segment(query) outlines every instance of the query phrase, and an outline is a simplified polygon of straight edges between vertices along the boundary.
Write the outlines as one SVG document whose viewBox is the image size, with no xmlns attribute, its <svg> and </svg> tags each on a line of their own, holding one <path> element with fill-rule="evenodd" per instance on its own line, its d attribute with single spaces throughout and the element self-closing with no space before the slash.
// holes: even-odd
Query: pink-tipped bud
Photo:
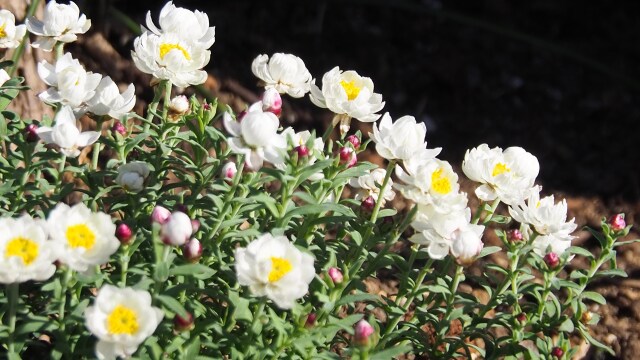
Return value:
<svg viewBox="0 0 640 360">
<path fill-rule="evenodd" d="M 116 232 L 115 234 L 118 239 L 121 243 L 121 244 L 125 245 L 129 244 L 133 236 L 133 232 L 129 226 L 125 223 L 120 223 L 116 228 Z"/>
<path fill-rule="evenodd" d="M 522 324 L 526 323 L 527 319 L 527 315 L 523 312 L 516 316 L 516 320 L 521 324 Z"/>
<path fill-rule="evenodd" d="M 523 235 L 520 230 L 516 229 L 512 229 L 507 232 L 507 239 L 511 242 L 515 242 L 522 241 L 523 239 Z"/>
<path fill-rule="evenodd" d="M 37 133 L 38 127 L 38 125 L 34 124 L 30 124 L 26 126 L 25 131 L 25 140 L 28 142 L 35 142 L 39 140 L 39 137 Z"/>
<path fill-rule="evenodd" d="M 203 110 L 208 111 L 212 110 L 211 109 L 211 105 L 209 103 L 205 102 L 202 104 Z"/>
<path fill-rule="evenodd" d="M 200 241 L 194 238 L 192 238 L 184 244 L 183 249 L 183 255 L 186 260 L 193 263 L 198 262 L 202 256 L 203 252 L 203 248 Z"/>
<path fill-rule="evenodd" d="M 333 267 L 332 267 L 328 269 L 328 274 L 334 284 L 339 284 L 343 282 L 343 275 L 339 268 Z"/>
<path fill-rule="evenodd" d="M 608 221 L 612 231 L 616 232 L 621 231 L 625 229 L 626 227 L 625 215 L 623 214 L 617 214 L 612 216 L 611 216 Z"/>
<path fill-rule="evenodd" d="M 375 206 L 376 201 L 375 200 L 372 196 L 368 196 L 368 197 L 364 199 L 361 203 L 361 209 L 366 212 L 372 212 Z"/>
<path fill-rule="evenodd" d="M 113 124 L 111 129 L 115 136 L 116 133 L 121 135 L 124 136 L 126 135 L 127 131 L 124 125 L 120 121 L 116 120 Z"/>
<path fill-rule="evenodd" d="M 262 96 L 262 110 L 266 112 L 270 112 L 274 114 L 279 117 L 281 113 L 282 105 L 282 101 L 281 96 L 278 91 L 273 88 L 269 88 L 265 90 Z"/>
<path fill-rule="evenodd" d="M 181 317 L 180 315 L 176 314 L 173 320 L 174 325 L 174 329 L 178 332 L 188 331 L 191 330 L 194 326 L 194 319 L 192 314 L 188 312 L 186 317 Z"/>
<path fill-rule="evenodd" d="M 190 108 L 190 106 L 189 101 L 185 95 L 179 95 L 171 99 L 169 106 L 169 110 L 171 114 L 178 115 L 184 114 L 188 112 Z"/>
<path fill-rule="evenodd" d="M 248 111 L 244 110 L 240 112 L 236 115 L 236 120 L 239 122 L 241 122 L 247 114 L 247 112 Z"/>
<path fill-rule="evenodd" d="M 305 323 L 305 327 L 309 328 L 314 326 L 317 318 L 317 315 L 314 313 L 309 313 L 308 315 Z"/>
<path fill-rule="evenodd" d="M 201 224 L 199 220 L 195 219 L 193 219 L 192 221 L 191 219 L 192 231 L 194 233 L 196 233 L 199 229 Z"/>
<path fill-rule="evenodd" d="M 302 158 L 308 156 L 310 152 L 307 146 L 303 145 L 299 145 L 294 148 L 294 151 L 296 151 L 298 155 L 299 158 Z"/>
<path fill-rule="evenodd" d="M 162 225 L 161 232 L 161 238 L 164 243 L 168 245 L 179 246 L 184 245 L 191 236 L 193 231 L 191 220 L 188 215 L 180 211 L 174 211 L 170 216 L 166 222 Z"/>
<path fill-rule="evenodd" d="M 151 217 L 152 222 L 162 224 L 166 223 L 170 216 L 171 216 L 171 212 L 167 209 L 161 206 L 155 206 L 152 212 Z"/>
<path fill-rule="evenodd" d="M 551 253 L 546 254 L 543 259 L 549 268 L 554 268 L 559 265 L 560 260 L 559 256 L 555 253 L 553 252 L 549 252 Z"/>
<path fill-rule="evenodd" d="M 564 351 L 559 347 L 554 347 L 551 352 L 551 355 L 557 358 L 561 358 L 564 354 Z"/>
<path fill-rule="evenodd" d="M 222 176 L 225 180 L 232 180 L 235 176 L 237 172 L 237 167 L 235 163 L 231 162 L 227 162 L 222 168 L 221 172 Z"/>
<path fill-rule="evenodd" d="M 340 162 L 340 163 L 345 164 L 349 167 L 350 167 L 354 166 L 357 162 L 357 157 L 355 151 L 350 147 L 343 147 L 339 150 Z"/>
<path fill-rule="evenodd" d="M 370 339 L 374 332 L 373 326 L 366 321 L 367 320 L 362 319 L 355 325 L 354 340 L 355 344 L 360 346 L 364 346 L 369 345 Z"/>
<path fill-rule="evenodd" d="M 361 142 L 359 138 L 355 135 L 351 135 L 347 137 L 346 140 L 352 144 L 355 149 L 358 149 L 360 146 Z"/>
</svg>

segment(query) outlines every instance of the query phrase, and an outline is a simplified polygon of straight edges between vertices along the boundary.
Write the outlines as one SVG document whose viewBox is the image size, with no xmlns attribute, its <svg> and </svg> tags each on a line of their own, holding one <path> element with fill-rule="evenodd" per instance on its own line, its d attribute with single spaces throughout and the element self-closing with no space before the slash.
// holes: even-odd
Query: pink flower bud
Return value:
<svg viewBox="0 0 640 360">
<path fill-rule="evenodd" d="M 196 233 L 199 229 L 201 224 L 199 220 L 195 219 L 193 219 L 192 221 L 191 219 L 192 231 L 194 233 Z"/>
<path fill-rule="evenodd" d="M 211 105 L 209 103 L 205 102 L 202 104 L 203 110 L 208 111 L 212 110 L 211 109 Z"/>
<path fill-rule="evenodd" d="M 230 180 L 234 178 L 237 172 L 237 168 L 235 163 L 231 162 L 227 162 L 223 167 L 221 171 L 222 175 L 223 178 L 228 179 Z"/>
<path fill-rule="evenodd" d="M 194 319 L 192 314 L 188 312 L 187 311 L 187 316 L 183 318 L 180 315 L 176 314 L 173 320 L 174 325 L 174 329 L 178 332 L 180 332 L 187 331 L 192 329 L 194 325 Z"/>
<path fill-rule="evenodd" d="M 171 212 L 167 209 L 161 206 L 155 206 L 152 212 L 151 217 L 152 222 L 155 222 L 161 224 L 165 224 L 171 215 Z"/>
<path fill-rule="evenodd" d="M 301 146 L 296 146 L 293 150 L 297 152 L 299 158 L 302 158 L 308 156 L 310 152 L 307 146 L 303 145 L 299 145 Z"/>
<path fill-rule="evenodd" d="M 375 200 L 372 196 L 368 196 L 368 197 L 364 199 L 361 203 L 361 209 L 366 212 L 372 212 L 375 206 L 376 201 Z"/>
<path fill-rule="evenodd" d="M 116 232 L 115 234 L 119 241 L 124 245 L 128 245 L 133 236 L 133 232 L 129 226 L 125 223 L 120 223 L 116 228 Z"/>
<path fill-rule="evenodd" d="M 527 315 L 523 312 L 516 316 L 516 320 L 521 324 L 522 324 L 526 323 L 527 319 Z"/>
<path fill-rule="evenodd" d="M 169 106 L 169 111 L 173 114 L 179 115 L 184 114 L 188 112 L 190 108 L 190 105 L 188 100 L 186 96 L 182 95 L 179 95 L 171 99 Z"/>
<path fill-rule="evenodd" d="M 343 282 L 343 275 L 339 268 L 333 267 L 332 267 L 328 269 L 328 274 L 334 284 L 339 284 Z"/>
<path fill-rule="evenodd" d="M 266 112 L 273 112 L 276 116 L 280 116 L 282 107 L 282 100 L 280 95 L 278 91 L 273 88 L 269 88 L 265 90 L 262 96 L 262 110 Z"/>
<path fill-rule="evenodd" d="M 551 253 L 546 254 L 543 259 L 549 268 L 554 268 L 559 265 L 560 260 L 559 256 L 555 253 L 553 252 L 549 252 Z"/>
<path fill-rule="evenodd" d="M 185 213 L 178 211 L 174 211 L 170 216 L 166 222 L 162 224 L 161 233 L 161 237 L 163 242 L 168 245 L 179 246 L 185 244 L 192 234 L 193 230 L 191 220 Z"/>
<path fill-rule="evenodd" d="M 360 146 L 361 142 L 359 138 L 355 135 L 351 135 L 347 137 L 346 140 L 352 144 L 355 149 L 358 149 Z"/>
<path fill-rule="evenodd" d="M 612 216 L 611 216 L 608 221 L 612 231 L 616 232 L 621 231 L 625 229 L 626 227 L 625 215 L 623 214 L 617 214 Z"/>
<path fill-rule="evenodd" d="M 39 137 L 37 133 L 38 127 L 36 124 L 30 124 L 26 126 L 25 131 L 25 140 L 28 142 L 35 142 L 39 140 Z"/>
<path fill-rule="evenodd" d="M 308 315 L 305 323 L 305 327 L 309 328 L 314 326 L 317 318 L 317 315 L 314 313 L 309 313 Z"/>
<path fill-rule="evenodd" d="M 370 338 L 374 332 L 374 328 L 366 320 L 362 319 L 357 323 L 355 327 L 354 340 L 355 344 L 362 346 L 365 346 L 369 344 Z"/>
<path fill-rule="evenodd" d="M 339 150 L 340 162 L 340 163 L 345 164 L 349 167 L 350 167 L 354 166 L 357 162 L 357 157 L 355 151 L 350 147 L 343 147 Z"/>
<path fill-rule="evenodd" d="M 116 120 L 115 120 L 113 124 L 111 129 L 115 136 L 116 132 L 117 133 L 123 136 L 125 136 L 127 132 L 126 128 L 125 127 L 120 121 Z"/>
<path fill-rule="evenodd" d="M 523 235 L 520 230 L 516 229 L 512 229 L 507 232 L 507 239 L 511 242 L 523 241 Z"/>
<path fill-rule="evenodd" d="M 551 352 L 551 355 L 557 358 L 561 358 L 563 356 L 564 352 L 560 347 L 554 347 Z"/>
<path fill-rule="evenodd" d="M 183 255 L 187 261 L 194 263 L 198 261 L 202 256 L 203 252 L 203 248 L 200 241 L 194 238 L 192 238 L 184 244 L 183 249 Z"/>
</svg>

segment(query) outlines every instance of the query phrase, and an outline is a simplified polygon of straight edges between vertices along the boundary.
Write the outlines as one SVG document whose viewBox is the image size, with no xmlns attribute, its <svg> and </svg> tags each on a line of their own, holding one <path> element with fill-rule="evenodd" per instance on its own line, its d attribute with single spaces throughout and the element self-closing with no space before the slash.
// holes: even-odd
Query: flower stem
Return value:
<svg viewBox="0 0 640 360">
<path fill-rule="evenodd" d="M 73 270 L 67 267 L 64 274 L 61 285 L 61 298 L 59 307 L 58 311 L 59 317 L 58 315 L 59 324 L 60 322 L 59 328 L 63 333 L 66 327 L 64 322 L 65 314 L 65 310 L 67 297 L 67 293 L 68 285 L 71 280 L 73 274 Z"/>
<path fill-rule="evenodd" d="M 164 82 L 164 89 L 163 108 L 162 119 L 163 123 L 167 121 L 168 112 L 171 99 L 172 83 L 168 80 Z"/>
<path fill-rule="evenodd" d="M 95 171 L 97 170 L 100 148 L 101 145 L 99 141 L 96 141 L 93 146 L 92 153 L 92 158 L 91 169 Z M 100 133 L 102 133 L 102 117 L 99 118 L 101 119 L 96 120 L 96 130 Z"/>
<path fill-rule="evenodd" d="M 15 354 L 15 336 L 16 314 L 19 298 L 19 283 L 11 283 L 6 286 L 8 295 L 9 313 L 8 315 L 9 319 L 9 329 L 8 350 L 9 354 Z"/>
</svg>

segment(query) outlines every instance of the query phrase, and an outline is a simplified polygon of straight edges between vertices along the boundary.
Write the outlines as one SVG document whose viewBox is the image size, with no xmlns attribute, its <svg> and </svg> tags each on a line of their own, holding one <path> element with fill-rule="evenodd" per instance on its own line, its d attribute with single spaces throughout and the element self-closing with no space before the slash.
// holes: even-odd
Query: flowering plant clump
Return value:
<svg viewBox="0 0 640 360">
<path fill-rule="evenodd" d="M 179 95 L 183 88 L 203 83 L 215 33 L 206 14 L 166 3 L 156 26 L 150 14 L 131 54 L 137 69 L 153 76 L 154 97 L 143 114 L 132 113 L 136 98 L 133 84 L 122 93 L 110 77 L 88 71 L 63 48 L 91 25 L 75 4 L 48 3 L 43 19 L 28 18 L 26 28 L 38 38 L 32 46 L 56 51 L 56 60 L 39 64 L 39 75 L 49 87 L 39 98 L 55 110 L 53 119 L 24 119 L 6 108 L 24 87 L 22 78 L 9 76 L 16 64 L 0 62 L 8 78 L 0 87 L 2 156 L 0 171 L 0 306 L 0 354 L 10 359 L 39 357 L 44 343 L 50 358 L 301 359 L 389 359 L 409 353 L 426 358 L 571 358 L 576 352 L 576 338 L 606 351 L 612 351 L 590 334 L 590 326 L 598 322 L 597 304 L 605 304 L 605 297 L 588 289 L 593 279 L 627 275 L 616 266 L 616 250 L 630 230 L 622 214 L 603 221 L 601 230 L 589 230 L 601 246 L 595 254 L 572 243 L 577 225 L 567 217 L 567 203 L 542 194 L 535 182 L 539 169 L 538 159 L 520 147 L 490 148 L 486 143 L 466 152 L 462 172 L 475 183 L 480 206 L 472 209 L 452 164 L 437 158 L 441 149 L 427 149 L 425 125 L 406 115 L 394 120 L 387 112 L 377 124 L 384 103 L 369 78 L 336 67 L 324 75 L 319 89 L 300 57 L 289 54 L 258 55 L 251 69 L 266 87 L 262 98 L 240 114 L 216 100 Z M 282 96 L 301 98 L 309 93 L 310 101 L 333 112 L 336 120 L 323 136 L 281 126 Z M 26 41 L 14 16 L 0 11 L 1 46 L 12 48 L 15 41 Z M 357 157 L 371 147 L 389 163 L 384 169 Z M 361 132 L 349 133 L 350 118 L 373 123 L 369 140 Z M 367 293 L 367 285 L 377 279 L 394 284 L 386 294 Z M 580 257 L 587 259 L 587 268 L 567 266 Z M 484 243 L 490 230 L 499 236 L 495 244 Z M 408 205 L 401 211 L 393 207 L 400 198 Z M 101 132 L 106 121 L 111 131 Z"/>
</svg>

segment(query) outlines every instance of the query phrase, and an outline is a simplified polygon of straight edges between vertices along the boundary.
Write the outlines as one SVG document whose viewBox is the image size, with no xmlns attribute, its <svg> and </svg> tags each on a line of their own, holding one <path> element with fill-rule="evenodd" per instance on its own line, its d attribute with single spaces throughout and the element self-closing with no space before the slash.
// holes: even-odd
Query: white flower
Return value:
<svg viewBox="0 0 640 360">
<path fill-rule="evenodd" d="M 132 57 L 137 68 L 141 71 L 152 75 L 158 79 L 171 81 L 175 86 L 182 87 L 204 83 L 207 77 L 207 73 L 201 69 L 210 61 L 210 51 L 200 43 L 186 40 L 174 33 L 165 33 L 158 35 L 151 32 L 145 32 L 135 39 Z"/>
<path fill-rule="evenodd" d="M 0 283 L 6 284 L 23 282 L 31 280 L 43 281 L 48 279 L 55 273 L 56 267 L 53 263 L 58 259 L 52 242 L 47 239 L 46 221 L 31 218 L 28 214 L 16 219 L 0 217 L 0 228 L 3 229 L 0 233 L 0 275 Z"/>
<path fill-rule="evenodd" d="M 265 89 L 273 88 L 281 94 L 285 93 L 292 97 L 297 98 L 303 97 L 310 90 L 310 83 L 312 78 L 303 61 L 298 57 L 291 54 L 276 53 L 270 58 L 265 54 L 259 55 L 253 60 L 251 68 L 254 75 L 265 82 Z"/>
<path fill-rule="evenodd" d="M 252 242 L 245 248 L 235 249 L 235 269 L 239 284 L 248 286 L 254 296 L 266 296 L 274 302 L 279 308 L 288 309 L 293 307 L 295 300 L 301 298 L 307 293 L 309 284 L 315 276 L 314 260 L 311 255 L 301 252 L 284 236 L 274 236 L 269 233 L 265 233 Z"/>
<path fill-rule="evenodd" d="M 349 180 L 349 185 L 359 190 L 357 191 L 355 198 L 357 200 L 363 200 L 370 196 L 376 201 L 377 201 L 380 195 L 380 190 L 379 186 L 382 186 L 387 171 L 378 168 L 368 172 L 364 175 L 357 178 L 353 178 Z M 388 183 L 385 189 L 383 195 L 382 205 L 384 205 L 385 201 L 390 201 L 394 199 L 396 193 L 392 190 L 393 182 L 390 177 Z"/>
<path fill-rule="evenodd" d="M 55 122 L 53 127 L 40 126 L 36 131 L 38 135 L 45 143 L 59 145 L 59 150 L 65 155 L 71 157 L 77 157 L 80 153 L 79 148 L 94 144 L 99 138 L 101 133 L 94 131 L 89 131 L 81 132 L 76 126 L 76 119 L 74 114 L 70 107 L 64 106 L 59 111 L 54 118 Z"/>
<path fill-rule="evenodd" d="M 271 112 L 278 116 L 281 114 L 282 108 L 282 100 L 280 95 L 277 90 L 271 88 L 267 88 L 263 94 L 261 99 L 262 107 L 263 111 L 267 112 Z"/>
<path fill-rule="evenodd" d="M 14 14 L 7 10 L 3 9 L 0 12 L 0 48 L 14 48 L 18 47 L 24 36 L 26 32 L 26 25 L 15 25 L 15 18 Z"/>
<path fill-rule="evenodd" d="M 127 190 L 133 192 L 139 192 L 144 189 L 144 182 L 150 172 L 149 164 L 144 162 L 136 161 L 122 165 L 118 169 L 118 174 L 115 180 L 115 182 Z"/>
<path fill-rule="evenodd" d="M 453 204 L 462 204 L 462 207 L 456 207 L 457 210 L 466 207 L 466 196 L 459 193 L 458 177 L 448 162 L 437 159 L 432 159 L 425 161 L 421 161 L 417 158 L 404 162 L 404 169 L 399 165 L 396 166 L 396 177 L 405 184 L 394 184 L 394 187 L 400 191 L 407 198 L 421 204 L 430 204 L 441 212 L 450 212 Z"/>
<path fill-rule="evenodd" d="M 148 337 L 152 335 L 164 316 L 162 310 L 151 305 L 151 296 L 147 291 L 134 289 L 130 287 L 121 289 L 111 285 L 105 284 L 99 290 L 92 306 L 87 307 L 85 311 L 85 323 L 90 332 L 99 339 L 96 348 L 96 358 L 101 359 L 116 359 L 116 357 L 129 358 Z"/>
<path fill-rule="evenodd" d="M 574 237 L 573 236 L 569 239 L 559 237 L 554 234 L 544 235 L 536 234 L 535 238 L 531 244 L 535 253 L 542 257 L 551 252 L 561 256 L 571 245 L 571 241 Z M 529 242 L 534 233 L 530 226 L 526 224 L 522 224 L 520 228 L 524 241 Z M 574 257 L 572 256 L 567 260 L 570 260 Z"/>
<path fill-rule="evenodd" d="M 7 81 L 11 79 L 11 78 L 7 72 L 3 69 L 0 69 L 0 86 L 1 86 Z"/>
<path fill-rule="evenodd" d="M 171 99 L 169 106 L 170 113 L 171 112 L 175 114 L 184 114 L 188 112 L 190 108 L 190 106 L 189 101 L 185 95 L 178 95 Z"/>
<path fill-rule="evenodd" d="M 475 257 L 479 255 L 483 248 L 482 236 L 484 231 L 485 226 L 468 223 L 466 223 L 461 227 L 453 232 L 450 251 L 460 264 L 467 265 L 474 261 Z"/>
<path fill-rule="evenodd" d="M 281 134 L 286 139 L 288 143 L 292 144 L 294 148 L 300 146 L 305 146 L 311 137 L 311 133 L 307 130 L 296 133 L 294 129 L 288 126 Z M 307 165 L 313 165 L 317 160 L 316 153 L 322 154 L 324 149 L 324 143 L 321 137 L 315 137 L 312 148 L 308 150 L 307 161 Z M 309 181 L 317 181 L 324 178 L 323 171 L 319 171 L 308 177 Z M 285 163 L 275 164 L 276 168 L 285 169 Z"/>
<path fill-rule="evenodd" d="M 84 14 L 81 15 L 78 7 L 73 1 L 68 4 L 59 4 L 52 0 L 46 4 L 42 21 L 41 21 L 32 16 L 25 21 L 28 31 L 35 35 L 41 36 L 41 38 L 33 43 L 32 47 L 40 49 L 44 51 L 51 51 L 58 40 L 64 43 L 74 42 L 77 38 L 77 34 L 83 34 L 91 27 L 91 21 L 87 19 Z"/>
<path fill-rule="evenodd" d="M 461 209 L 453 208 L 451 212 L 444 213 L 439 211 L 431 205 L 425 204 L 419 204 L 415 220 L 410 224 L 417 232 L 409 240 L 415 243 L 427 246 L 427 252 L 432 259 L 442 259 L 449 253 L 455 237 L 456 232 L 468 225 L 471 217 L 471 213 L 469 208 L 465 208 Z M 466 197 L 463 202 L 466 204 Z"/>
<path fill-rule="evenodd" d="M 133 84 L 129 84 L 126 90 L 121 94 L 117 85 L 108 75 L 101 80 L 95 91 L 95 95 L 85 103 L 88 105 L 86 110 L 96 115 L 103 116 L 108 115 L 116 119 L 120 119 L 130 113 L 136 103 L 135 88 Z"/>
<path fill-rule="evenodd" d="M 186 40 L 196 42 L 198 46 L 207 49 L 211 47 L 215 41 L 215 27 L 209 27 L 209 19 L 207 14 L 198 10 L 193 11 L 173 5 L 172 1 L 169 1 L 162 9 L 159 16 L 159 22 L 160 28 L 156 27 L 151 17 L 151 13 L 147 11 L 146 23 L 149 30 L 156 35 L 169 34 L 174 34 L 180 36 Z"/>
<path fill-rule="evenodd" d="M 375 123 L 373 126 L 373 133 L 369 133 L 370 138 L 376 143 L 376 150 L 379 155 L 389 160 L 397 159 L 406 161 L 412 158 L 419 158 L 423 160 L 434 158 L 440 153 L 441 148 L 431 149 L 427 149 L 425 139 L 426 131 L 426 127 L 424 123 L 418 124 L 413 116 L 404 116 L 393 122 L 388 112 L 383 115 L 380 124 L 380 129 Z"/>
<path fill-rule="evenodd" d="M 342 114 L 359 120 L 363 122 L 374 122 L 381 116 L 375 113 L 379 111 L 385 106 L 381 95 L 373 92 L 374 88 L 371 78 L 359 76 L 356 71 L 348 71 L 342 72 L 337 66 L 324 75 L 322 81 L 322 91 L 312 82 L 310 89 L 310 99 L 316 105 L 323 108 L 327 108 L 337 114 Z"/>
<path fill-rule="evenodd" d="M 554 243 L 557 241 L 561 241 L 567 244 L 574 238 L 571 234 L 577 227 L 573 219 L 567 222 L 567 204 L 565 199 L 555 204 L 553 194 L 541 199 L 539 193 L 541 187 L 537 186 L 532 189 L 532 191 L 525 205 L 524 201 L 518 205 L 509 207 L 509 213 L 515 220 L 523 224 L 530 225 L 540 236 L 549 238 L 541 238 L 539 242 Z"/>
<path fill-rule="evenodd" d="M 284 137 L 277 133 L 279 126 L 279 121 L 276 115 L 270 112 L 262 112 L 262 103 L 258 102 L 251 106 L 246 114 L 239 122 L 234 120 L 229 113 L 225 112 L 223 116 L 223 123 L 226 130 L 233 136 L 227 140 L 227 142 L 232 152 L 245 155 L 245 162 L 248 167 L 253 170 L 257 170 L 261 168 L 265 160 L 273 164 L 284 163 L 284 158 L 283 154 L 286 147 L 286 141 Z"/>
<path fill-rule="evenodd" d="M 490 149 L 485 143 L 475 148 L 467 151 L 462 166 L 465 175 L 471 180 L 482 183 L 475 191 L 476 195 L 483 201 L 491 201 L 497 199 L 509 205 L 517 204 L 528 197 L 535 180 L 539 172 L 539 164 L 537 158 L 520 147 L 510 147 L 503 151 L 498 147 Z"/>
<path fill-rule="evenodd" d="M 44 60 L 39 63 L 37 69 L 39 75 L 44 82 L 51 87 L 46 91 L 39 94 L 39 98 L 46 103 L 61 103 L 77 109 L 85 102 L 93 98 L 96 90 L 101 81 L 101 75 L 86 71 L 77 59 L 73 59 L 71 53 L 65 53 L 62 57 L 57 60 L 55 64 L 50 64 Z"/>
<path fill-rule="evenodd" d="M 168 245 L 179 246 L 184 245 L 186 241 L 190 238 L 193 232 L 193 227 L 191 219 L 185 213 L 178 211 L 174 211 L 162 225 L 160 232 L 161 237 L 163 242 Z"/>
<path fill-rule="evenodd" d="M 111 255 L 116 252 L 120 244 L 115 235 L 116 227 L 109 215 L 102 212 L 94 213 L 81 202 L 71 207 L 63 203 L 59 203 L 49 214 L 47 221 L 50 236 L 60 251 L 60 261 L 68 265 L 71 269 L 81 272 L 88 272 L 93 267 L 107 263 Z"/>
</svg>

